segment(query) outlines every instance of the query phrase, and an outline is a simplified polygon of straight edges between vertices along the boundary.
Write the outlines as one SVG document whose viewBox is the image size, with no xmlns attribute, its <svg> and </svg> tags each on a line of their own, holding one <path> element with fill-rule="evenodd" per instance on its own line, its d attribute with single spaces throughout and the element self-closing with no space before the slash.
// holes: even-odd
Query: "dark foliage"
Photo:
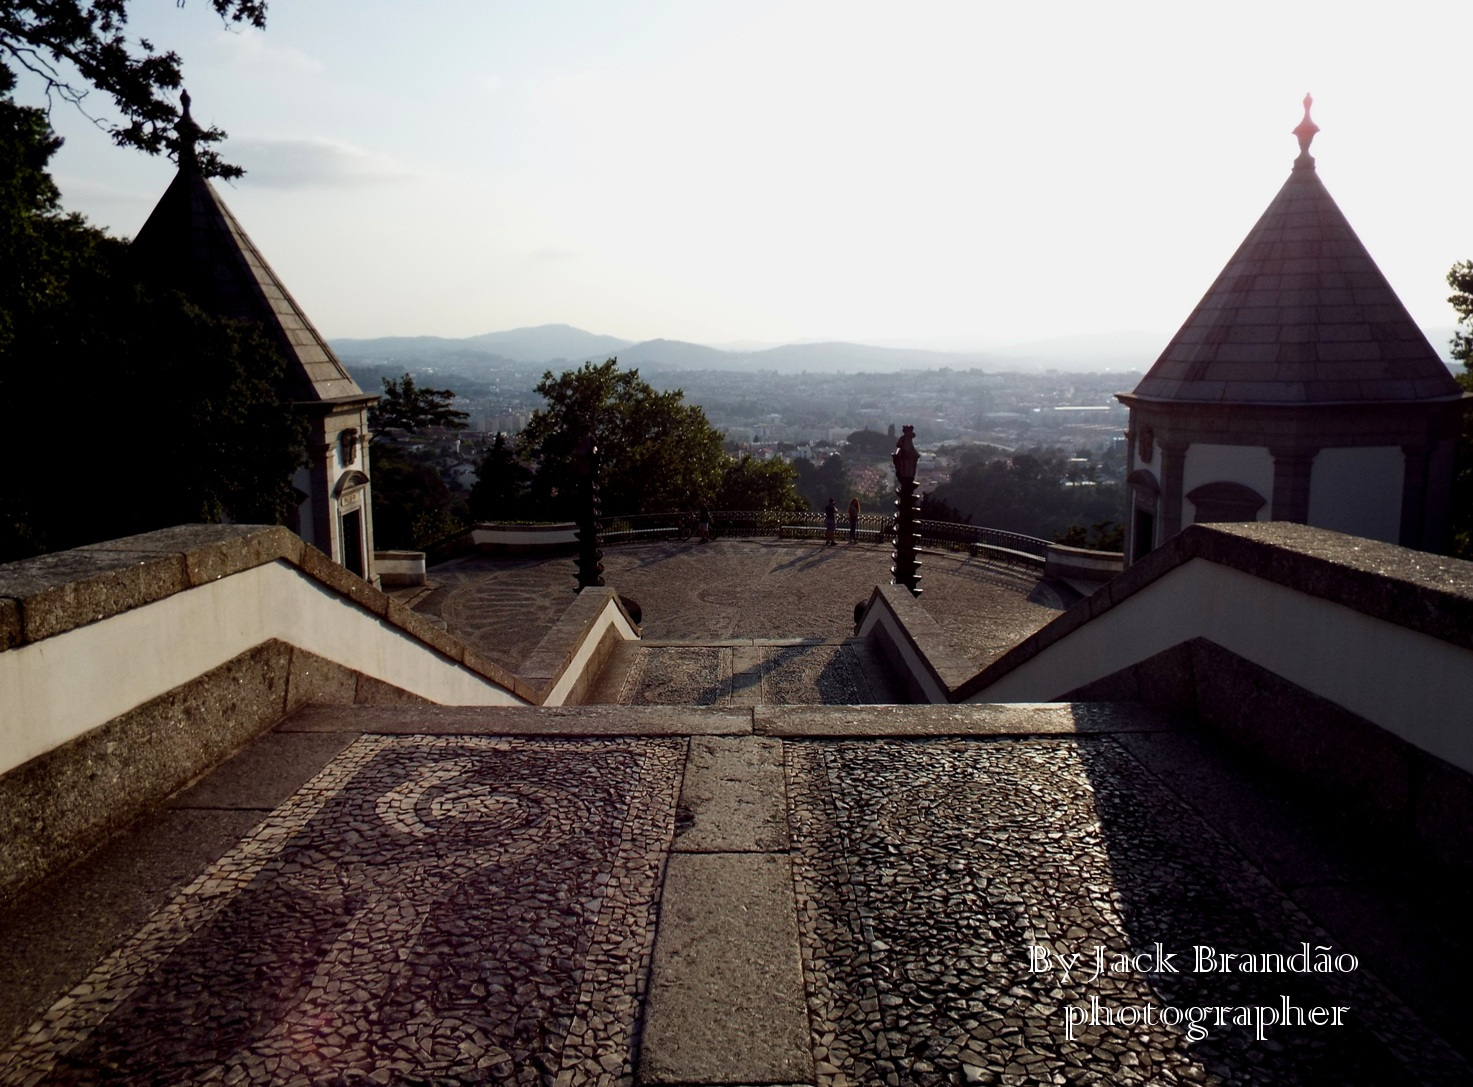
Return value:
<svg viewBox="0 0 1473 1087">
<path fill-rule="evenodd" d="M 944 503 L 975 524 L 1050 540 L 1067 531 L 1071 525 L 1118 519 L 1124 502 L 1119 487 L 1111 485 L 1065 487 L 1070 471 L 1067 452 L 1057 449 L 1035 448 L 1012 455 L 966 465 L 956 471 L 949 482 L 936 488 L 931 497 L 933 502 Z"/>
<path fill-rule="evenodd" d="M 639 378 L 637 371 L 620 371 L 612 358 L 601 364 L 590 363 L 555 378 L 549 370 L 535 389 L 548 403 L 533 415 L 521 435 L 521 452 L 536 468 L 531 487 L 531 506 L 541 517 L 573 520 L 579 475 L 573 452 L 586 434 L 593 433 L 599 451 L 602 506 L 604 513 L 640 513 L 692 508 L 714 496 L 721 483 L 726 463 L 721 437 L 698 406 L 685 404 L 681 390 L 658 392 Z"/>
<path fill-rule="evenodd" d="M 455 499 L 429 456 L 406 451 L 390 443 L 375 442 L 373 446 L 373 524 L 375 548 L 424 550 L 431 544 L 464 529 L 470 523 L 465 505 Z"/>
<path fill-rule="evenodd" d="M 0 437 L 0 557 L 6 560 L 181 523 L 202 521 L 285 522 L 301 499 L 289 481 L 304 458 L 305 425 L 275 391 L 284 362 L 272 343 L 254 327 L 208 317 L 178 294 L 142 289 L 128 276 L 124 244 L 62 212 L 45 166 L 58 144 L 40 111 L 20 106 L 0 95 L 0 402 L 13 407 Z"/>
<path fill-rule="evenodd" d="M 1054 542 L 1067 546 L 1104 551 L 1121 551 L 1124 543 L 1124 528 L 1122 523 L 1116 521 L 1102 520 L 1087 527 L 1077 524 L 1070 525 L 1065 531 L 1057 535 Z"/>
<path fill-rule="evenodd" d="M 921 519 L 967 524 L 972 522 L 969 514 L 964 513 L 943 499 L 939 498 L 933 493 L 921 495 L 920 510 Z"/>
<path fill-rule="evenodd" d="M 1473 559 L 1473 412 L 1464 412 L 1455 459 L 1451 513 L 1450 554 L 1465 559 Z M 1462 363 L 1465 372 L 1456 376 L 1465 392 L 1473 392 L 1473 260 L 1456 263 L 1449 271 L 1447 281 L 1454 292 L 1448 300 L 1456 312 L 1460 327 L 1454 334 L 1450 350 L 1454 359 Z"/>
<path fill-rule="evenodd" d="M 831 497 L 841 505 L 847 505 L 847 500 L 852 494 L 852 486 L 842 456 L 835 454 L 825 459 L 820 465 L 808 460 L 798 460 L 793 463 L 797 473 L 796 489 L 809 510 L 822 510 Z"/>
<path fill-rule="evenodd" d="M 852 432 L 846 440 L 852 455 L 859 457 L 870 458 L 887 457 L 893 453 L 896 446 L 896 437 L 875 431 L 865 429 Z"/>
<path fill-rule="evenodd" d="M 84 110 L 87 93 L 94 88 L 108 96 L 123 119 L 120 125 L 96 121 L 108 130 L 117 144 L 156 154 L 165 150 L 177 152 L 174 130 L 178 110 L 164 95 L 182 87 L 181 58 L 171 51 L 160 52 L 146 39 L 129 40 L 127 33 L 129 0 L 0 0 L 0 94 L 15 87 L 14 69 L 24 69 L 43 80 L 49 102 L 57 97 Z M 267 7 L 265 0 L 207 0 L 224 21 L 264 28 Z M 195 153 L 206 176 L 237 177 L 244 171 L 221 160 L 215 151 L 198 146 Z M 196 143 L 215 143 L 224 138 L 224 132 L 214 128 L 198 133 Z"/>
<path fill-rule="evenodd" d="M 487 451 L 478 469 L 478 478 L 471 490 L 468 502 L 470 515 L 474 521 L 519 520 L 527 513 L 527 497 L 533 473 L 507 444 L 505 434 L 498 433 L 491 449 Z"/>
<path fill-rule="evenodd" d="M 370 431 L 382 431 L 391 427 L 417 434 L 433 427 L 457 430 L 466 429 L 469 414 L 452 408 L 451 404 L 456 394 L 453 390 L 417 386 L 407 371 L 400 379 L 383 378 L 384 391 L 380 400 L 368 410 Z"/>
<path fill-rule="evenodd" d="M 744 454 L 740 459 L 729 459 L 719 487 L 712 502 L 714 508 L 722 510 L 752 510 L 797 511 L 805 508 L 804 502 L 794 489 L 797 473 L 792 466 L 781 460 L 758 461 Z"/>
</svg>

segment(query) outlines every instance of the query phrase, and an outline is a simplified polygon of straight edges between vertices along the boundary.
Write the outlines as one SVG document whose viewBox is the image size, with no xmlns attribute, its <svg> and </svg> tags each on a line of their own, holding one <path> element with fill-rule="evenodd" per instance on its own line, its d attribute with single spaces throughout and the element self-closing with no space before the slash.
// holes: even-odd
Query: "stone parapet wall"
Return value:
<svg viewBox="0 0 1473 1087">
<path fill-rule="evenodd" d="M 976 703 L 1127 699 L 1192 713 L 1268 763 L 1379 823 L 1403 833 L 1439 859 L 1473 867 L 1473 722 L 1466 695 L 1473 687 L 1473 564 L 1296 524 L 1272 522 L 1190 527 L 975 675 L 949 689 L 951 701 Z"/>
<path fill-rule="evenodd" d="M 382 586 L 386 588 L 398 588 L 426 585 L 426 553 L 418 551 L 381 550 L 374 552 L 374 565 Z"/>
<path fill-rule="evenodd" d="M 412 702 L 483 706 L 541 705 L 577 701 L 617 640 L 639 634 L 611 591 L 580 596 L 551 634 L 535 669 L 515 676 L 281 528 L 270 526 L 183 526 L 0 566 L 0 899 L 87 851 L 295 709 L 307 703 L 372 704 Z"/>
<path fill-rule="evenodd" d="M 1061 544 L 1050 543 L 1047 549 L 1044 572 L 1045 578 L 1069 581 L 1104 582 L 1121 573 L 1124 568 L 1124 554 L 1119 552 L 1107 552 L 1066 546 Z"/>
</svg>

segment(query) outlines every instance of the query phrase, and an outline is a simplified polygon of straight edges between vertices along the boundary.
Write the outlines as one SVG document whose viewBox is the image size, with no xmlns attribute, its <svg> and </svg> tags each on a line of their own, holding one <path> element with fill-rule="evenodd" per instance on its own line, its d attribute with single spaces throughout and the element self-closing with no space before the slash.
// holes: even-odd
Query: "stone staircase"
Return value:
<svg viewBox="0 0 1473 1087">
<path fill-rule="evenodd" d="M 860 639 L 745 639 L 704 642 L 644 640 L 617 645 L 587 701 L 633 705 L 742 706 L 809 704 L 855 705 L 909 701 L 887 662 L 871 643 Z"/>
<path fill-rule="evenodd" d="M 1346 833 L 1243 764 L 1188 722 L 1131 704 L 750 706 L 605 705 L 562 707 L 307 706 L 105 851 L 34 891 L 0 918 L 0 1039 L 0 1085 L 83 1081 L 110 1068 L 113 1082 L 530 1082 L 622 1084 L 1149 1083 L 1466 1083 L 1468 1057 L 1448 1044 L 1473 1008 L 1460 975 L 1461 904 L 1402 858 Z M 1200 1044 L 1163 1024 L 1069 1023 L 1090 1008 L 1278 1007 L 1282 996 L 1299 1008 L 1348 1008 L 1346 1025 L 1253 1029 L 1212 1023 Z M 1191 972 L 1192 948 L 1290 953 L 1306 941 L 1358 956 L 1356 969 L 1312 976 Z M 1033 969 L 1035 948 L 1059 955 L 1151 949 L 1159 942 L 1182 972 Z M 763 656 L 796 646 L 733 645 L 692 647 Z"/>
</svg>

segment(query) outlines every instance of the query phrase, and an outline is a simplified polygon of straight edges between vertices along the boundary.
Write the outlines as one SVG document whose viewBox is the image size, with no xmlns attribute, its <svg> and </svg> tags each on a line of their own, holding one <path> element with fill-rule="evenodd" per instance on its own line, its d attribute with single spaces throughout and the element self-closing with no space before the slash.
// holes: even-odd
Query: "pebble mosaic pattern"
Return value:
<svg viewBox="0 0 1473 1087">
<path fill-rule="evenodd" d="M 1469 1067 L 1365 971 L 1320 975 L 1192 973 L 1192 947 L 1200 944 L 1231 952 L 1297 952 L 1302 942 L 1332 942 L 1254 869 L 1158 784 L 1122 747 L 1106 737 L 1074 740 L 791 742 L 785 745 L 799 917 L 817 1070 L 821 1085 L 980 1084 L 1415 1084 L 1469 1082 Z M 1277 1005 L 1283 995 L 1300 1007 L 1349 1006 L 1347 1026 L 1271 1029 L 1261 1042 L 1247 1026 L 1212 1027 L 1204 1040 L 1188 1042 L 1185 1028 L 1160 1025 L 1160 1007 Z M 1090 980 L 1092 965 L 1064 980 L 1059 969 L 1032 971 L 1028 948 L 1035 945 L 1091 963 L 1097 944 L 1107 953 L 1151 950 L 1159 942 L 1181 972 L 1127 970 Z M 1152 1025 L 1084 1025 L 1069 1039 L 1064 1008 L 1091 1008 L 1092 997 L 1105 1009 L 1157 1007 Z"/>
<path fill-rule="evenodd" d="M 414 1083 L 629 1084 L 630 1056 L 653 940 L 660 875 L 671 837 L 685 741 L 528 741 L 481 738 L 368 737 L 357 742 L 164 909 L 0 1056 L 0 1084 L 285 1084 Z"/>
<path fill-rule="evenodd" d="M 890 687 L 883 676 L 875 676 L 876 683 L 872 685 L 861 666 L 854 647 L 849 645 L 824 644 L 773 648 L 766 655 L 763 683 L 763 701 L 770 704 L 871 704 L 881 701 L 875 690 L 887 693 Z"/>
<path fill-rule="evenodd" d="M 732 654 L 728 648 L 698 647 L 638 647 L 620 697 L 620 703 L 632 705 L 667 705 L 712 706 L 729 700 L 732 686 Z"/>
</svg>

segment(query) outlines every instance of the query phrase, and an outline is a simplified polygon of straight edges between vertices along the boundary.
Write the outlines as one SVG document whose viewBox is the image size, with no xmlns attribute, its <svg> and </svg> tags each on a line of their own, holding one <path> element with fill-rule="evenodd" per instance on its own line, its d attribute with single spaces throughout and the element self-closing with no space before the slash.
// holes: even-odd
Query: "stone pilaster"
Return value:
<svg viewBox="0 0 1473 1087">
<path fill-rule="evenodd" d="M 1312 466 L 1319 449 L 1294 446 L 1274 446 L 1269 449 L 1274 462 L 1273 494 L 1271 500 L 1271 520 L 1307 524 Z"/>
<path fill-rule="evenodd" d="M 1185 455 L 1190 442 L 1157 440 L 1160 458 L 1160 471 L 1162 522 L 1159 538 L 1165 540 L 1181 532 L 1182 524 Z"/>
<path fill-rule="evenodd" d="M 1399 541 L 1402 546 L 1421 549 L 1429 544 L 1426 538 L 1427 503 L 1431 446 L 1424 442 L 1410 442 L 1402 445 L 1404 460 Z"/>
</svg>

